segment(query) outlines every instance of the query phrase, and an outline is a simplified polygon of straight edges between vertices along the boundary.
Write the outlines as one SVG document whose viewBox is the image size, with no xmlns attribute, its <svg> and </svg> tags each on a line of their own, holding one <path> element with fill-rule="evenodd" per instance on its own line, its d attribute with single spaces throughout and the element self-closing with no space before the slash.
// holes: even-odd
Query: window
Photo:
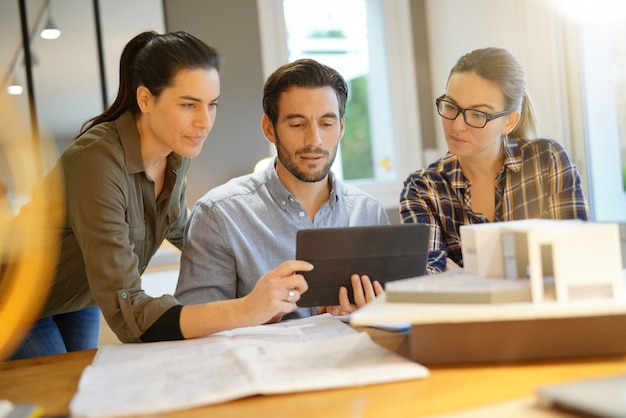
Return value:
<svg viewBox="0 0 626 418">
<path fill-rule="evenodd" d="M 338 70 L 349 82 L 349 98 L 346 109 L 346 129 L 333 169 L 335 173 L 346 181 L 360 187 L 377 198 L 388 208 L 397 208 L 402 183 L 408 174 L 422 166 L 421 146 L 416 98 L 415 76 L 411 38 L 410 6 L 408 1 L 346 0 L 339 2 L 332 0 L 260 0 L 258 4 L 265 76 L 284 63 L 306 57 L 315 59 Z"/>
<path fill-rule="evenodd" d="M 587 193 L 589 197 L 593 220 L 597 221 L 626 222 L 626 47 L 623 41 L 626 34 L 626 12 L 619 1 L 603 0 L 601 8 L 597 3 L 586 0 L 578 0 L 574 8 L 569 1 L 555 0 L 558 9 L 571 29 L 570 44 L 575 45 L 572 49 L 578 56 L 579 65 L 570 65 L 581 73 L 574 75 L 574 82 L 579 86 L 570 86 L 580 89 L 576 110 L 571 118 L 576 125 L 572 132 L 573 136 L 579 135 L 578 142 L 582 142 L 586 156 L 586 169 L 589 181 Z"/>
<path fill-rule="evenodd" d="M 621 148 L 621 162 L 623 189 L 626 193 L 626 45 L 624 41 L 626 38 L 626 19 L 619 23 L 615 22 L 609 26 L 613 63 L 612 67 L 614 76 L 616 98 L 617 102 L 616 104 L 618 121 L 618 126 Z"/>
</svg>

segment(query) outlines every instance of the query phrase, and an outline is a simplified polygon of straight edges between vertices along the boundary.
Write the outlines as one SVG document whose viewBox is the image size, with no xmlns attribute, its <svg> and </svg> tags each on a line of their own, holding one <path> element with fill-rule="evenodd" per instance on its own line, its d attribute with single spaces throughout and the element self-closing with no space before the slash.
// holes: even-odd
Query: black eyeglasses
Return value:
<svg viewBox="0 0 626 418">
<path fill-rule="evenodd" d="M 450 120 L 454 120 L 458 117 L 459 113 L 463 113 L 463 119 L 468 126 L 476 128 L 484 128 L 487 123 L 492 120 L 508 114 L 512 111 L 507 110 L 491 114 L 472 109 L 464 109 L 449 101 L 444 99 L 445 95 L 443 95 L 436 99 L 436 105 L 438 113 L 441 117 Z"/>
</svg>

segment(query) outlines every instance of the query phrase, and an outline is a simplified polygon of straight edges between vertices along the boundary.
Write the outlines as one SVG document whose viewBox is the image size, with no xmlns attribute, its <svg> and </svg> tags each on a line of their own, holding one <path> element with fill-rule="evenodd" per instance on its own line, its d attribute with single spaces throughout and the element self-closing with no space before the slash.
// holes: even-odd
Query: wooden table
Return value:
<svg viewBox="0 0 626 418">
<path fill-rule="evenodd" d="M 533 362 L 514 364 L 496 364 L 437 367 L 431 367 L 431 376 L 425 379 L 360 387 L 281 395 L 257 396 L 176 413 L 163 414 L 164 417 L 198 417 L 213 416 L 238 418 L 248 416 L 297 417 L 415 417 L 455 411 L 532 396 L 537 386 L 583 378 L 598 377 L 626 373 L 626 357 L 616 357 Z M 60 355 L 8 362 L 0 362 L 0 399 L 7 399 L 15 403 L 33 402 L 42 406 L 49 417 L 67 416 L 69 403 L 76 390 L 79 378 L 84 367 L 91 363 L 96 350 L 90 350 Z M 407 335 L 377 330 L 368 330 L 374 340 L 386 347 L 405 354 Z"/>
</svg>

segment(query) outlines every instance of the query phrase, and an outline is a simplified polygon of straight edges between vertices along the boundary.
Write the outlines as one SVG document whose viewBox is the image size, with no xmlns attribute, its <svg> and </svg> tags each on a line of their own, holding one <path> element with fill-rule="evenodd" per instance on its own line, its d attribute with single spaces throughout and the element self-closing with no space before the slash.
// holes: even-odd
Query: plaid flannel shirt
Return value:
<svg viewBox="0 0 626 418">
<path fill-rule="evenodd" d="M 580 178 L 576 167 L 560 144 L 550 139 L 538 139 L 532 140 L 508 138 L 505 144 L 503 168 L 496 178 L 494 222 L 537 218 L 556 219 L 575 219 L 588 220 L 589 208 L 582 189 Z M 427 272 L 431 274 L 445 271 L 447 257 L 463 267 L 459 229 L 461 225 L 490 222 L 483 214 L 473 212 L 471 208 L 471 184 L 464 176 L 456 156 L 449 153 L 426 168 L 410 174 L 404 183 L 400 199 L 400 216 L 403 223 L 429 223 L 431 231 Z"/>
</svg>

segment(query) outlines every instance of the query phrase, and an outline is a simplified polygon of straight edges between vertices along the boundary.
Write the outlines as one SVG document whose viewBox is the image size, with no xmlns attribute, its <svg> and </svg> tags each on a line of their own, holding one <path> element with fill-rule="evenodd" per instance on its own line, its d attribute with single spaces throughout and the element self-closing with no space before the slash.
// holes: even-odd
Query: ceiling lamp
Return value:
<svg viewBox="0 0 626 418">
<path fill-rule="evenodd" d="M 41 38 L 46 39 L 56 39 L 60 37 L 61 33 L 61 32 L 54 24 L 51 17 L 49 16 L 46 24 L 44 28 L 41 30 L 40 34 Z"/>
<path fill-rule="evenodd" d="M 22 85 L 14 79 L 8 84 L 7 89 L 7 93 L 11 95 L 20 95 L 22 94 L 24 89 Z"/>
</svg>

